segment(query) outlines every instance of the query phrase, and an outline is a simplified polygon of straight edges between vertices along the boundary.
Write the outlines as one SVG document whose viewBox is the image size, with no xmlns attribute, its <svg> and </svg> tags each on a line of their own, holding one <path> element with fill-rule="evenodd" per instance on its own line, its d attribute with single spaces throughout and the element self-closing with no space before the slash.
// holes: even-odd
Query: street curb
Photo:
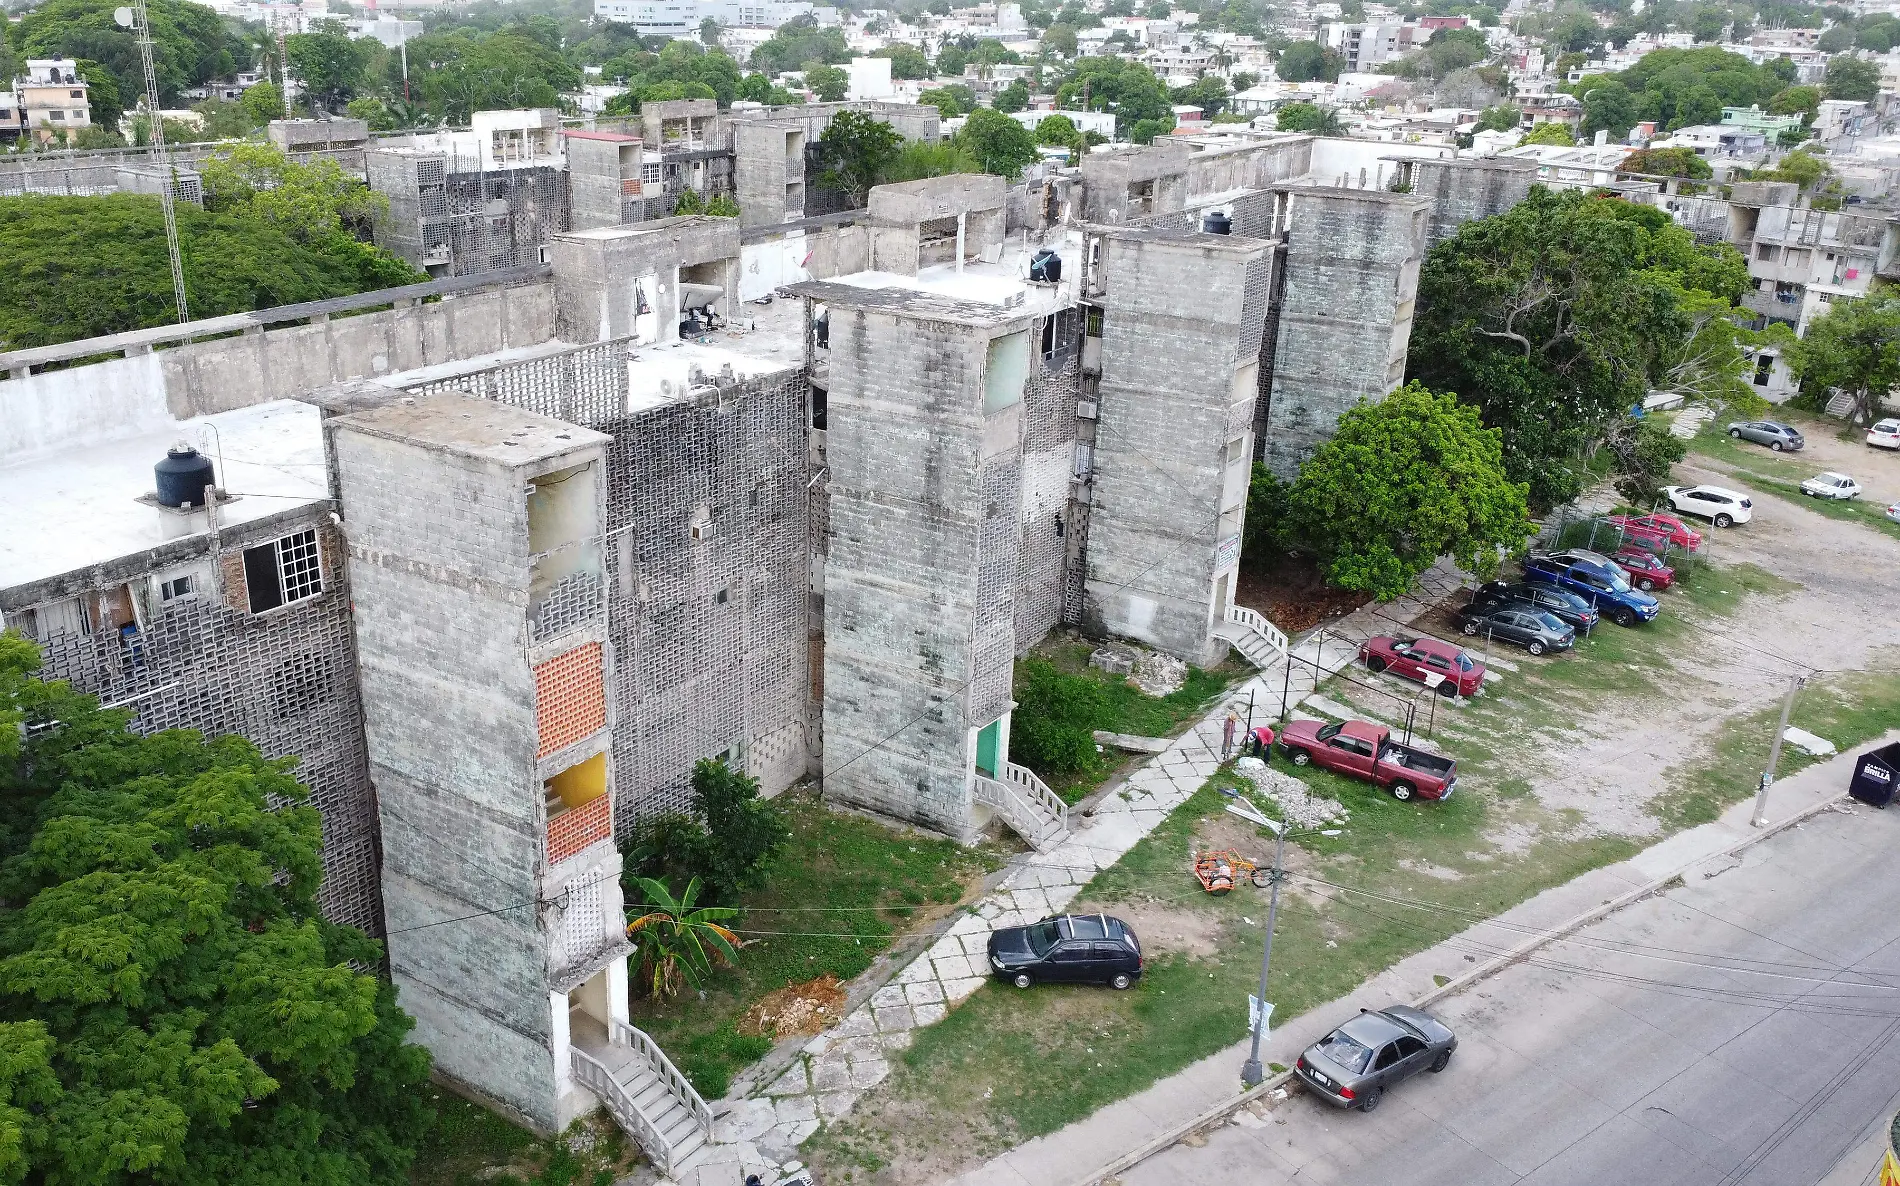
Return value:
<svg viewBox="0 0 1900 1186">
<path fill-rule="evenodd" d="M 1412 1000 L 1412 1007 L 1426 1008 L 1514 965 L 1542 947 L 1664 889 L 1693 868 L 1708 861 L 1736 854 L 1755 844 L 1834 807 L 1849 797 L 1843 792 L 1812 805 L 1770 825 L 1766 825 L 1725 848 L 1699 856 L 1664 875 L 1635 888 L 1532 937 L 1478 967 Z M 1196 1130 L 1225 1120 L 1240 1108 L 1294 1079 L 1290 1070 L 1216 1104 L 1131 1151 L 1070 1182 L 1069 1186 L 1099 1186 L 1103 1181 L 1133 1167 L 1172 1146 Z"/>
</svg>

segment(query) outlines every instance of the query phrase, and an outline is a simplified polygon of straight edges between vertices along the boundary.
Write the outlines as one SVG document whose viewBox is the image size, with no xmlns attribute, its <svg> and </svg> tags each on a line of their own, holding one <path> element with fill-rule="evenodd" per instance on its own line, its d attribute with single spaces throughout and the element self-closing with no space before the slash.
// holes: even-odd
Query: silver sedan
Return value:
<svg viewBox="0 0 1900 1186">
<path fill-rule="evenodd" d="M 1798 451 L 1804 447 L 1804 439 L 1797 429 L 1784 423 L 1771 421 L 1733 422 L 1728 427 L 1728 434 L 1732 437 L 1766 445 L 1773 451 Z"/>
<path fill-rule="evenodd" d="M 1369 1112 L 1377 1108 L 1386 1090 L 1422 1071 L 1439 1072 L 1445 1069 L 1457 1044 L 1456 1036 L 1434 1017 L 1410 1006 L 1394 1005 L 1378 1011 L 1365 1010 L 1309 1048 L 1298 1058 L 1294 1073 L 1310 1091 L 1334 1105 Z"/>
</svg>

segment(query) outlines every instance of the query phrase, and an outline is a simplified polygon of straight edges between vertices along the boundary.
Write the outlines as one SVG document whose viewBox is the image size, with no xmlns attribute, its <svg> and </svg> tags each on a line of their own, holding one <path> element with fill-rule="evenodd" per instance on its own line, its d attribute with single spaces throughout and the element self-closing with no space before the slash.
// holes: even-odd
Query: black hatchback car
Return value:
<svg viewBox="0 0 1900 1186">
<path fill-rule="evenodd" d="M 1104 983 L 1115 989 L 1127 989 L 1141 976 L 1143 963 L 1139 941 L 1130 927 L 1120 919 L 1104 915 L 1064 915 L 1052 916 L 1026 926 L 1003 928 L 992 931 L 987 948 L 992 974 L 1025 990 L 1037 982 Z"/>
<path fill-rule="evenodd" d="M 1550 585 L 1528 582 L 1509 583 L 1502 581 L 1490 581 L 1477 589 L 1466 611 L 1485 611 L 1509 606 L 1548 613 L 1581 633 L 1589 631 L 1600 621 L 1600 612 L 1582 597 Z"/>
</svg>

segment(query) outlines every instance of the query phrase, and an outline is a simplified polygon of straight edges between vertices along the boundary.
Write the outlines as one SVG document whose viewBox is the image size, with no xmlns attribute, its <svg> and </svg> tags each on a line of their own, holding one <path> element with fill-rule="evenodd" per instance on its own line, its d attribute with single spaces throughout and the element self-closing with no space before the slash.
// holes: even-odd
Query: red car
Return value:
<svg viewBox="0 0 1900 1186">
<path fill-rule="evenodd" d="M 1373 673 L 1389 670 L 1398 675 L 1434 685 L 1440 695 L 1470 697 L 1476 693 L 1484 679 L 1485 667 L 1460 647 L 1430 637 L 1410 638 L 1377 635 L 1361 645 L 1359 656 Z M 1435 681 L 1430 676 L 1443 677 Z"/>
<path fill-rule="evenodd" d="M 1629 537 L 1647 542 L 1666 542 L 1693 552 L 1701 548 L 1702 534 L 1674 516 L 1660 513 L 1636 516 L 1619 515 L 1609 517 L 1608 522 L 1622 528 Z"/>
<path fill-rule="evenodd" d="M 1627 575 L 1631 583 L 1641 590 L 1650 591 L 1671 588 L 1674 578 L 1674 570 L 1653 553 L 1633 548 L 1626 548 L 1615 553 L 1611 558 Z"/>
<path fill-rule="evenodd" d="M 1386 788 L 1397 800 L 1406 801 L 1416 797 L 1434 801 L 1450 796 L 1456 785 L 1456 761 L 1391 741 L 1389 729 L 1363 720 L 1332 723 L 1294 720 L 1286 725 L 1281 737 L 1282 750 L 1296 766 L 1312 764 L 1364 780 Z"/>
</svg>

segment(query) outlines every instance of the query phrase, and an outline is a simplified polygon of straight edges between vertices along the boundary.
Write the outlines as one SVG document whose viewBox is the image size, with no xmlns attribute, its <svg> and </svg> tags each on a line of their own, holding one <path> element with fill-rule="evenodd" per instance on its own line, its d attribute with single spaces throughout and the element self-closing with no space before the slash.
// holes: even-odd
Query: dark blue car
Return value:
<svg viewBox="0 0 1900 1186">
<path fill-rule="evenodd" d="M 1660 611 L 1660 603 L 1655 597 L 1633 588 L 1621 568 L 1606 556 L 1580 549 L 1530 558 L 1523 566 L 1526 581 L 1551 585 L 1584 598 L 1599 609 L 1602 615 L 1625 627 L 1653 620 Z"/>
</svg>

